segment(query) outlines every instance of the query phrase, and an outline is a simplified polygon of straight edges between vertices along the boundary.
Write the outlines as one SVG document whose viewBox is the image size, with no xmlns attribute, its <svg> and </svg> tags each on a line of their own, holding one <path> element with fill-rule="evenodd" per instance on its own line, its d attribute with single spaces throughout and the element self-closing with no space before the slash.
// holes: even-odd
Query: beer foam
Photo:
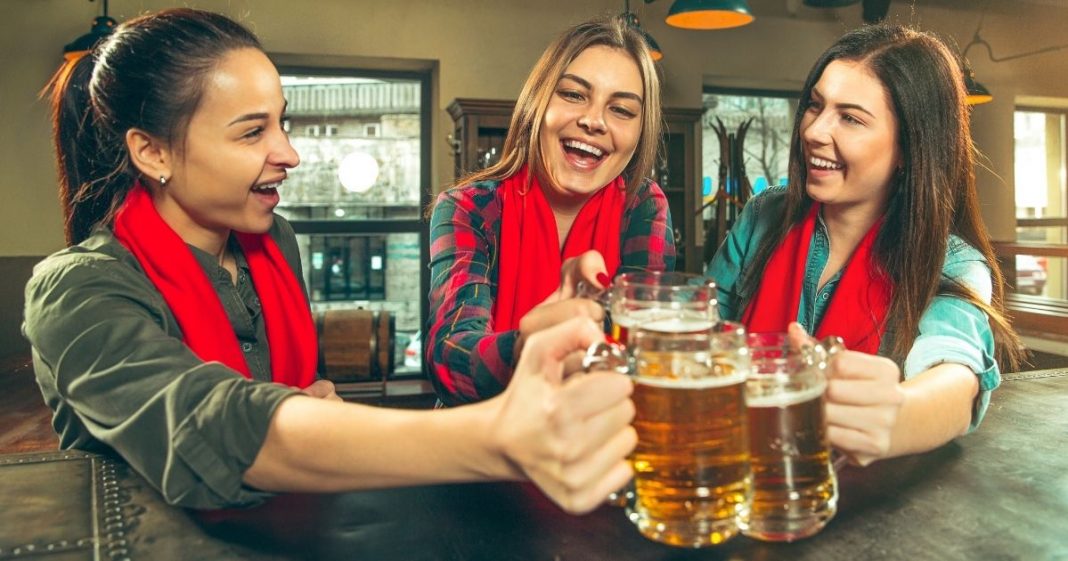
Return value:
<svg viewBox="0 0 1068 561">
<path fill-rule="evenodd" d="M 715 323 L 709 319 L 708 311 L 692 309 L 685 307 L 673 307 L 666 305 L 654 305 L 650 307 L 623 309 L 613 309 L 611 313 L 613 322 L 622 327 L 631 328 L 640 327 L 657 331 L 671 333 L 707 330 Z M 686 329 L 672 328 L 666 329 L 649 327 L 666 323 L 687 323 Z"/>
<path fill-rule="evenodd" d="M 817 398 L 822 395 L 826 387 L 825 382 L 814 387 L 795 392 L 778 393 L 773 395 L 767 395 L 751 397 L 747 396 L 747 404 L 749 408 L 759 407 L 763 408 L 778 407 L 785 407 Z"/>
<path fill-rule="evenodd" d="M 674 334 L 679 333 L 692 333 L 710 330 L 714 322 L 702 317 L 694 317 L 676 316 L 643 323 L 637 327 L 642 331 L 649 331 Z"/>
<path fill-rule="evenodd" d="M 645 322 L 652 320 L 664 314 L 665 310 L 658 308 L 649 308 L 645 309 L 632 309 L 624 311 L 612 311 L 612 321 L 622 327 L 630 329 L 640 325 Z"/>
<path fill-rule="evenodd" d="M 634 376 L 633 380 L 635 384 L 671 389 L 704 389 L 729 386 L 743 383 L 746 378 L 746 374 L 742 373 L 728 376 L 713 376 L 698 378 L 675 378 Z"/>
</svg>

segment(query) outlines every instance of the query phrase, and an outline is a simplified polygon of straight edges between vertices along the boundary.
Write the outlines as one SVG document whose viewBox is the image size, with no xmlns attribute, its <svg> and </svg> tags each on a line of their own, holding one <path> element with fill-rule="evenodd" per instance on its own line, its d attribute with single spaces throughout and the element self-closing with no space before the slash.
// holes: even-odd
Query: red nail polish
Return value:
<svg viewBox="0 0 1068 561">
<path fill-rule="evenodd" d="M 611 283 L 611 278 L 605 273 L 598 273 L 597 280 L 602 286 L 607 288 Z"/>
</svg>

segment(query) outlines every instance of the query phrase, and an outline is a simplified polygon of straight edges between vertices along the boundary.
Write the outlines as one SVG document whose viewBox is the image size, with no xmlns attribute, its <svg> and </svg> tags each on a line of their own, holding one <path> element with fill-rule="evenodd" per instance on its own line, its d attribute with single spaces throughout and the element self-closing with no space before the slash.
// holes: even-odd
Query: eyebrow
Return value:
<svg viewBox="0 0 1068 561">
<path fill-rule="evenodd" d="M 640 95 L 631 92 L 621 91 L 613 92 L 610 97 L 617 98 L 627 98 L 635 100 L 640 104 L 644 102 Z M 593 86 L 586 80 L 573 74 L 566 73 L 561 76 L 561 79 L 567 78 L 578 83 L 587 89 L 593 89 Z"/>
<path fill-rule="evenodd" d="M 836 103 L 834 107 L 841 109 L 855 109 L 867 114 L 873 118 L 877 119 L 878 117 L 861 105 L 852 103 Z M 814 87 L 812 90 L 810 97 L 815 96 L 822 100 L 823 98 L 822 94 Z"/>
<path fill-rule="evenodd" d="M 268 119 L 270 115 L 264 112 L 258 112 L 254 113 L 243 114 L 227 124 L 228 127 L 238 123 L 250 121 Z M 284 115 L 288 106 L 288 100 L 284 101 L 282 113 Z"/>
</svg>

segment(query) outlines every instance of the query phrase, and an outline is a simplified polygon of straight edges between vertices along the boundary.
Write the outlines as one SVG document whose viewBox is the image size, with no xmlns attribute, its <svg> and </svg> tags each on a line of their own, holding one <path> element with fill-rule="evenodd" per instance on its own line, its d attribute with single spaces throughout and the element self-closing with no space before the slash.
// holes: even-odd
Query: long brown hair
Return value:
<svg viewBox="0 0 1068 561">
<path fill-rule="evenodd" d="M 256 37 L 244 27 L 222 15 L 198 10 L 178 8 L 141 16 L 118 25 L 113 34 L 87 55 L 67 61 L 55 74 L 43 93 L 51 98 L 53 133 L 67 244 L 81 243 L 97 226 L 109 224 L 139 174 L 131 164 L 126 148 L 125 133 L 132 128 L 137 128 L 166 141 L 180 151 L 191 118 L 200 103 L 208 74 L 228 52 L 242 48 L 262 49 Z"/>
<path fill-rule="evenodd" d="M 1007 371 L 1017 368 L 1023 355 L 1019 339 L 1004 315 L 1004 280 L 979 211 L 974 170 L 976 160 L 959 57 L 935 36 L 898 25 L 881 24 L 861 27 L 844 35 L 819 58 L 808 75 L 798 104 L 790 153 L 789 178 L 784 216 L 761 242 L 750 267 L 742 273 L 740 296 L 744 307 L 758 288 L 767 260 L 791 228 L 802 220 L 812 202 L 805 189 L 807 173 L 800 137 L 800 123 L 811 101 L 811 92 L 829 63 L 838 59 L 861 62 L 880 80 L 887 92 L 898 121 L 898 139 L 904 165 L 892 182 L 883 227 L 875 243 L 873 265 L 887 272 L 895 287 L 887 318 L 886 333 L 891 336 L 890 357 L 903 362 L 917 335 L 920 318 L 936 295 L 954 295 L 974 304 L 988 315 L 995 342 L 997 360 Z M 972 291 L 942 273 L 950 233 L 954 234 L 982 253 L 991 272 L 993 289 L 990 305 Z"/>
<path fill-rule="evenodd" d="M 540 174 L 543 160 L 538 140 L 547 107 L 561 77 L 574 59 L 591 46 L 606 46 L 623 51 L 633 59 L 639 68 L 644 89 L 641 132 L 634 154 L 623 171 L 628 194 L 632 195 L 651 174 L 659 145 L 662 120 L 660 82 L 658 72 L 644 38 L 620 17 L 596 19 L 579 24 L 563 32 L 546 48 L 524 84 L 511 119 L 500 160 L 494 165 L 461 178 L 453 185 L 457 186 L 485 180 L 501 180 L 514 175 L 528 162 Z"/>
</svg>

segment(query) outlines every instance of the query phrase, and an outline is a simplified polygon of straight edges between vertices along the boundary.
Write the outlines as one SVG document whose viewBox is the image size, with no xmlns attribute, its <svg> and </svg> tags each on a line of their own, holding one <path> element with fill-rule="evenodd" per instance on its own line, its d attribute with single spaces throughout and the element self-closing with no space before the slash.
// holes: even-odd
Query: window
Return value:
<svg viewBox="0 0 1068 561">
<path fill-rule="evenodd" d="M 1015 257 L 1015 289 L 1016 293 L 1063 299 L 1068 298 L 1068 259 L 1052 255 L 1058 246 L 1064 246 L 1068 241 L 1068 192 L 1066 188 L 1066 161 L 1068 157 L 1068 145 L 1065 134 L 1068 110 L 1020 107 L 1014 112 L 1014 164 L 1017 229 L 1017 240 L 1023 249 L 1032 248 L 1033 254 L 1017 253 Z"/>
<path fill-rule="evenodd" d="M 720 188 L 724 148 L 715 129 L 718 122 L 722 123 L 727 133 L 737 135 L 740 126 L 748 120 L 753 119 L 745 135 L 742 150 L 745 172 L 755 195 L 771 185 L 786 185 L 789 162 L 789 151 L 797 100 L 796 94 L 787 92 L 706 88 L 703 95 L 703 106 L 705 111 L 702 121 L 703 147 L 702 165 L 703 175 L 703 195 L 706 201 Z"/>
<path fill-rule="evenodd" d="M 302 162 L 289 173 L 277 212 L 289 220 L 297 233 L 312 307 L 314 311 L 350 307 L 389 311 L 394 320 L 397 334 L 394 360 L 398 374 L 405 370 L 404 351 L 408 341 L 426 322 L 429 273 L 422 264 L 427 262 L 427 232 L 421 213 L 430 201 L 430 72 L 364 72 L 347 69 L 291 68 L 280 65 L 288 115 L 292 124 L 290 139 Z M 420 371 L 409 362 L 408 370 Z"/>
</svg>

